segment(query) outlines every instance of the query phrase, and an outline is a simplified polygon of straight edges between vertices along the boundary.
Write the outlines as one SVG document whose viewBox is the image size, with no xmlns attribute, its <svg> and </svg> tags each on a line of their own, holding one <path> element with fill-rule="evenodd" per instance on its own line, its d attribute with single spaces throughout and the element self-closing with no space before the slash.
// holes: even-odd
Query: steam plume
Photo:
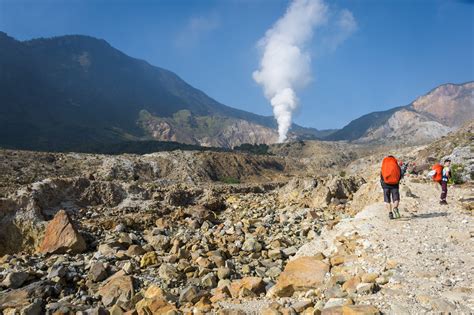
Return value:
<svg viewBox="0 0 474 315">
<path fill-rule="evenodd" d="M 293 0 L 284 15 L 268 30 L 263 38 L 259 41 L 259 45 L 262 49 L 263 53 L 260 63 L 260 69 L 253 73 L 254 80 L 263 87 L 265 95 L 273 107 L 273 111 L 278 124 L 279 142 L 285 141 L 292 122 L 292 115 L 298 104 L 298 99 L 295 93 L 295 89 L 304 87 L 311 79 L 310 70 L 311 57 L 305 49 L 305 45 L 311 38 L 315 27 L 326 21 L 327 8 L 322 0 Z"/>
</svg>

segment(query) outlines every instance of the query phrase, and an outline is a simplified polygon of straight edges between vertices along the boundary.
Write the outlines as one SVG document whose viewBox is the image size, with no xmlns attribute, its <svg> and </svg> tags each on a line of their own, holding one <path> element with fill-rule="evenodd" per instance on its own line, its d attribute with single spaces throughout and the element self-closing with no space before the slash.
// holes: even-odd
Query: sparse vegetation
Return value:
<svg viewBox="0 0 474 315">
<path fill-rule="evenodd" d="M 238 151 L 243 152 L 261 155 L 272 155 L 269 151 L 269 146 L 266 144 L 253 144 L 245 143 L 235 147 L 234 146 L 234 150 Z"/>
<path fill-rule="evenodd" d="M 240 184 L 240 180 L 239 179 L 234 177 L 229 176 L 227 177 L 223 177 L 218 180 L 221 182 L 227 184 Z"/>
<path fill-rule="evenodd" d="M 451 168 L 451 177 L 449 181 L 450 184 L 460 184 L 464 183 L 463 179 L 462 179 L 461 175 L 464 169 L 464 166 L 461 164 L 453 164 Z"/>
</svg>

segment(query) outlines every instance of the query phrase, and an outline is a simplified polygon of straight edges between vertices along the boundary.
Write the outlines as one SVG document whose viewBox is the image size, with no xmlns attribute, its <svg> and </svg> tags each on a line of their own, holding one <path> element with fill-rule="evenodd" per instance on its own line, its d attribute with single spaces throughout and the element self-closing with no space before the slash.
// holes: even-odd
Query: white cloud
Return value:
<svg viewBox="0 0 474 315">
<path fill-rule="evenodd" d="M 219 18 L 216 14 L 213 13 L 207 16 L 195 16 L 190 18 L 182 29 L 179 31 L 175 40 L 175 45 L 179 48 L 190 48 L 197 45 L 204 38 L 210 33 L 219 27 L 220 23 Z"/>
<path fill-rule="evenodd" d="M 330 28 L 332 29 L 327 36 L 324 38 L 323 43 L 329 51 L 333 51 L 337 48 L 353 34 L 357 30 L 358 26 L 356 21 L 351 11 L 344 9 L 337 13 L 334 20 L 329 24 L 332 24 Z"/>
</svg>

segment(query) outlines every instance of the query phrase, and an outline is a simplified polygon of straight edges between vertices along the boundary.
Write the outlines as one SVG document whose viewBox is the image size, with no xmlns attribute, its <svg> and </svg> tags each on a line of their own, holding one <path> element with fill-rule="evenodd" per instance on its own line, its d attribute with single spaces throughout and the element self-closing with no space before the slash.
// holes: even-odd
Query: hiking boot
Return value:
<svg viewBox="0 0 474 315">
<path fill-rule="evenodd" d="M 396 218 L 400 218 L 401 216 L 399 212 L 398 208 L 394 208 L 393 211 L 393 217 Z"/>
<path fill-rule="evenodd" d="M 389 212 L 389 218 L 390 220 L 394 219 L 393 213 L 391 212 Z"/>
<path fill-rule="evenodd" d="M 440 205 L 447 205 L 448 204 L 446 200 L 441 200 L 440 203 Z"/>
</svg>

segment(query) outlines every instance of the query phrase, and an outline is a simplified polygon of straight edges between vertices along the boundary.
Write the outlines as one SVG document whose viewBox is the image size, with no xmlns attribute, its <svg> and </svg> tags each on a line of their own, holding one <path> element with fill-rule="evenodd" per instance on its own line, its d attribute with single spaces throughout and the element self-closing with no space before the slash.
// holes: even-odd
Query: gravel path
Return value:
<svg viewBox="0 0 474 315">
<path fill-rule="evenodd" d="M 358 302 L 376 305 L 382 312 L 390 314 L 418 314 L 448 312 L 454 314 L 474 314 L 474 296 L 473 292 L 474 268 L 474 225 L 472 214 L 463 209 L 459 200 L 473 199 L 474 189 L 470 187 L 450 187 L 447 207 L 438 205 L 439 189 L 434 183 L 420 183 L 416 180 L 406 179 L 404 183 L 401 205 L 402 218 L 398 220 L 389 220 L 383 203 L 376 203 L 367 207 L 354 218 L 340 223 L 332 230 L 323 233 L 321 239 L 312 242 L 300 248 L 299 255 L 309 255 L 320 250 L 331 251 L 334 238 L 339 235 L 348 235 L 356 233 L 361 235 L 359 242 L 361 246 L 357 253 L 360 258 L 353 263 L 370 272 L 382 272 L 387 269 L 387 265 L 397 265 L 392 271 L 392 275 L 388 284 L 384 285 L 380 291 L 373 295 L 361 296 Z"/>
</svg>

